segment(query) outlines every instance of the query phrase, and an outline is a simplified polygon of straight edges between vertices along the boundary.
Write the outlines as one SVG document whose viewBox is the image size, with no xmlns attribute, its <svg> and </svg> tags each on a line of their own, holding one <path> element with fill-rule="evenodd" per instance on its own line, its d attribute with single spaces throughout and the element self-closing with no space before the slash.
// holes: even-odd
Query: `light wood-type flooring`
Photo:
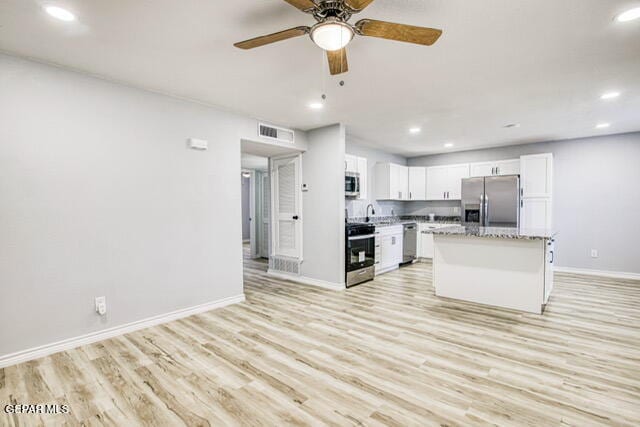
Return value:
<svg viewBox="0 0 640 427">
<path fill-rule="evenodd" d="M 430 263 L 419 263 L 379 277 L 375 281 L 338 293 L 266 277 L 266 263 L 245 259 L 246 302 L 0 370 L 0 426 L 26 425 L 199 426 L 243 425 L 428 426 L 483 425 L 516 426 L 559 426 L 640 425 L 640 282 L 561 274 L 556 274 L 556 287 L 543 317 L 436 298 L 432 291 Z M 2 411 L 8 402 L 70 404 L 71 412 L 66 415 L 7 415 Z"/>
</svg>

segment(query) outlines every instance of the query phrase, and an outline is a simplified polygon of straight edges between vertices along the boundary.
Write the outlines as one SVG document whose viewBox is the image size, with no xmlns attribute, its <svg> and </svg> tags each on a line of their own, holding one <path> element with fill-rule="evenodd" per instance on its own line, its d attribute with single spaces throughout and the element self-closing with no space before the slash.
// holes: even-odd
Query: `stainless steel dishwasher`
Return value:
<svg viewBox="0 0 640 427">
<path fill-rule="evenodd" d="M 405 223 L 403 229 L 403 264 L 407 264 L 413 262 L 417 257 L 417 223 Z"/>
</svg>

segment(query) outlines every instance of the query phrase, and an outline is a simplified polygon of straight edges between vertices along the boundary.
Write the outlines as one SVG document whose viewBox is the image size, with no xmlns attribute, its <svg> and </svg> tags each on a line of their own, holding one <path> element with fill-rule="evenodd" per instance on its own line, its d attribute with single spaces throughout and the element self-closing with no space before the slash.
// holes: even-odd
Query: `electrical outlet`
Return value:
<svg viewBox="0 0 640 427">
<path fill-rule="evenodd" d="M 596 249 L 591 249 L 591 257 L 594 258 L 598 258 L 598 250 Z"/>
<path fill-rule="evenodd" d="M 96 297 L 95 300 L 95 311 L 101 316 L 106 314 L 107 307 L 106 306 L 106 297 L 102 296 L 100 297 Z"/>
</svg>

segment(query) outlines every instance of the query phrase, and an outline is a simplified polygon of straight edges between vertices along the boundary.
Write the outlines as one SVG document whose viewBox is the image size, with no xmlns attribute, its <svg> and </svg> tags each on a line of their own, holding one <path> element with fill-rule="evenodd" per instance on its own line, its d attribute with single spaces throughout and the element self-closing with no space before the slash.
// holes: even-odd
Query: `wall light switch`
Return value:
<svg viewBox="0 0 640 427">
<path fill-rule="evenodd" d="M 598 250 L 596 249 L 591 249 L 591 257 L 594 258 L 598 258 Z"/>
<path fill-rule="evenodd" d="M 208 141 L 194 138 L 189 138 L 188 141 L 189 148 L 199 150 L 207 150 L 208 148 Z"/>
</svg>

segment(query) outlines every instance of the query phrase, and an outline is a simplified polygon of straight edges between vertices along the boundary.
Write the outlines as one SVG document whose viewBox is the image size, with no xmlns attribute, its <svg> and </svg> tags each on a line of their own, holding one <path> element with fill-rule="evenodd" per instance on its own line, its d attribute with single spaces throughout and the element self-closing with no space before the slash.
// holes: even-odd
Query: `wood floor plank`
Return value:
<svg viewBox="0 0 640 427">
<path fill-rule="evenodd" d="M 70 415 L 0 414 L 0 426 L 74 425 L 237 426 L 307 425 L 316 426 L 448 426 L 465 425 L 537 426 L 546 425 L 605 426 L 640 426 L 640 282 L 556 273 L 556 287 L 545 313 L 541 316 L 434 297 L 430 262 L 414 264 L 343 292 L 328 291 L 266 276 L 266 262 L 249 258 L 245 247 L 245 302 L 6 368 L 0 370 L 0 403 L 69 403 Z"/>
</svg>

